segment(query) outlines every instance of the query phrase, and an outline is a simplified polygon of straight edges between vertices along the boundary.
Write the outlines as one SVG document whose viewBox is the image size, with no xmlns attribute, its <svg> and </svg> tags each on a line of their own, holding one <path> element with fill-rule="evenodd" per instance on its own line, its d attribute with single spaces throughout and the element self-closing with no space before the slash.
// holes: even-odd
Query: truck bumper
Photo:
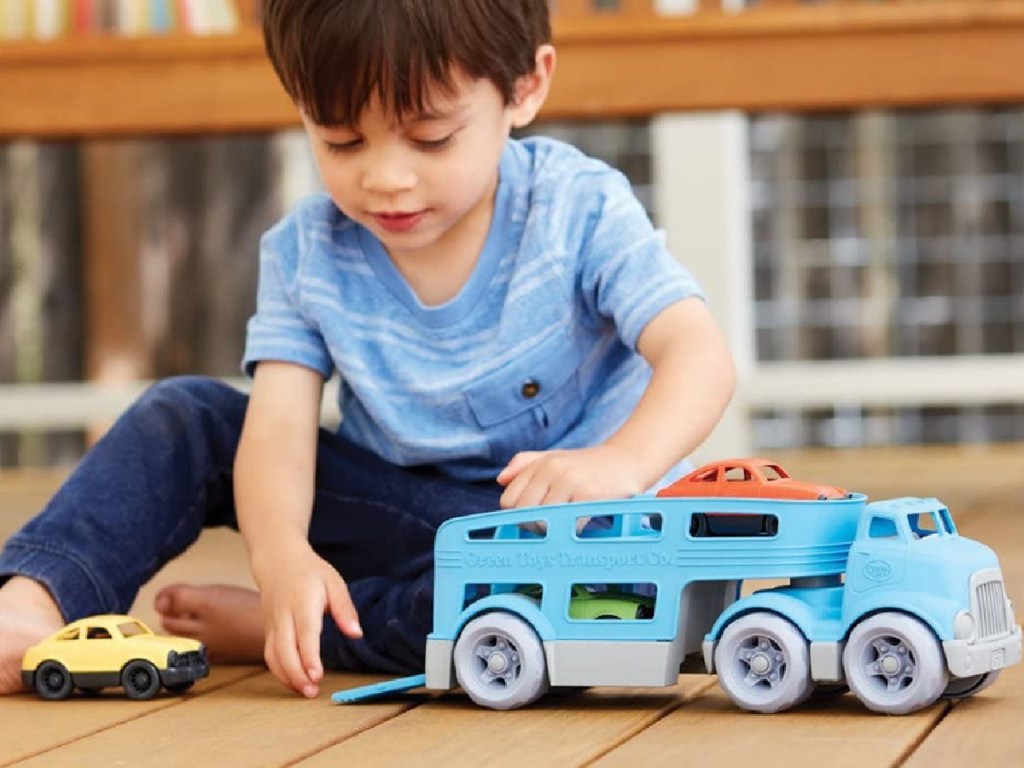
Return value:
<svg viewBox="0 0 1024 768">
<path fill-rule="evenodd" d="M 962 640 L 951 640 L 942 642 L 948 667 L 951 673 L 958 677 L 968 677 L 998 670 L 1020 662 L 1022 654 L 1022 630 L 1018 624 L 1009 635 L 994 640 L 972 644 Z"/>
</svg>

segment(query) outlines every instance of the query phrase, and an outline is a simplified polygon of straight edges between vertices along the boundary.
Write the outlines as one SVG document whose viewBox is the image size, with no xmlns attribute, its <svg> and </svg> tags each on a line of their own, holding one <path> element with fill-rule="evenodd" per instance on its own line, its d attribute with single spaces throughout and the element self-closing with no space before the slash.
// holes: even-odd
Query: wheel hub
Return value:
<svg viewBox="0 0 1024 768">
<path fill-rule="evenodd" d="M 744 683 L 751 687 L 758 687 L 766 684 L 772 688 L 779 683 L 785 674 L 786 658 L 784 654 L 775 642 L 769 638 L 762 636 L 754 636 L 746 647 L 739 650 L 737 658 L 745 665 L 746 673 Z"/>
<path fill-rule="evenodd" d="M 892 655 L 887 655 L 880 661 L 879 666 L 884 673 L 888 675 L 894 675 L 899 671 L 902 665 L 896 657 Z"/>
<path fill-rule="evenodd" d="M 487 660 L 487 666 L 489 671 L 494 674 L 500 674 L 506 671 L 510 663 L 503 653 L 499 652 L 495 652 L 490 655 Z"/>
</svg>

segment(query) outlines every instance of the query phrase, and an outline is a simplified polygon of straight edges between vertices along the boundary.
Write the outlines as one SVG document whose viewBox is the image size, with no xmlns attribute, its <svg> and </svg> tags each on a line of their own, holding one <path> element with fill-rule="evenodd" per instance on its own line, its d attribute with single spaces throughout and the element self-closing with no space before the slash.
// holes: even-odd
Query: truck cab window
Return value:
<svg viewBox="0 0 1024 768">
<path fill-rule="evenodd" d="M 870 523 L 869 532 L 869 538 L 899 538 L 898 529 L 895 520 L 884 517 L 873 517 Z"/>
</svg>

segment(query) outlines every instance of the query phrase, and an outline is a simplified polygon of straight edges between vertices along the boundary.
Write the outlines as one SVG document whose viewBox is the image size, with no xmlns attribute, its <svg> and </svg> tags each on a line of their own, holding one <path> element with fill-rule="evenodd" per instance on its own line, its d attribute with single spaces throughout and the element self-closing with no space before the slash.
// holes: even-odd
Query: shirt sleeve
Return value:
<svg viewBox="0 0 1024 768">
<path fill-rule="evenodd" d="M 330 377 L 334 368 L 330 355 L 319 329 L 309 322 L 303 314 L 301 304 L 301 284 L 302 242 L 298 211 L 292 214 L 266 233 L 261 240 L 256 312 L 248 322 L 242 371 L 251 377 L 258 361 L 269 360 L 293 363 L 318 371 L 325 379 Z"/>
<path fill-rule="evenodd" d="M 582 237 L 579 274 L 584 301 L 591 313 L 614 322 L 622 342 L 634 350 L 643 330 L 656 315 L 673 303 L 694 296 L 704 298 L 703 292 L 693 276 L 667 249 L 663 232 L 655 229 L 625 176 L 610 169 L 588 183 L 590 200 L 581 207 L 590 212 Z"/>
</svg>

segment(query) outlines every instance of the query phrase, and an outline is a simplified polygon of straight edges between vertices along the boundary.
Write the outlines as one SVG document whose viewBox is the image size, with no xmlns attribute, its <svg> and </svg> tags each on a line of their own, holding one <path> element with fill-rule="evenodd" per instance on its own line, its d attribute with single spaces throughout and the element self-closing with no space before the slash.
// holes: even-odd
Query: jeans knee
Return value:
<svg viewBox="0 0 1024 768">
<path fill-rule="evenodd" d="M 160 380 L 149 386 L 135 404 L 135 409 L 142 413 L 178 413 L 194 408 L 196 404 L 207 399 L 211 388 L 212 380 L 197 376 L 177 376 Z"/>
<path fill-rule="evenodd" d="M 164 428 L 192 430 L 212 420 L 219 421 L 240 419 L 244 413 L 245 399 L 243 395 L 217 379 L 199 376 L 177 376 L 160 380 L 148 388 L 131 409 L 131 417 L 135 423 L 147 430 Z"/>
</svg>

